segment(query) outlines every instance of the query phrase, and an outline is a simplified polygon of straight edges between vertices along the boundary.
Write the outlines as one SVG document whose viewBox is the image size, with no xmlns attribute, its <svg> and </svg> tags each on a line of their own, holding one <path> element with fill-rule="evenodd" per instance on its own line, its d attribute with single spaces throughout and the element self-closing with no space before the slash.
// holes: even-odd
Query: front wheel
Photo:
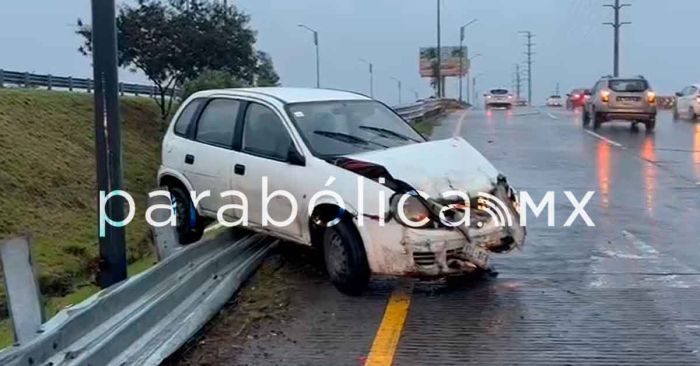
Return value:
<svg viewBox="0 0 700 366">
<path fill-rule="evenodd" d="M 176 228 L 180 244 L 189 244 L 197 241 L 202 237 L 204 230 L 204 219 L 199 216 L 189 195 L 186 190 L 178 186 L 173 187 L 169 187 L 172 205 L 176 220 Z"/>
<path fill-rule="evenodd" d="M 347 220 L 343 220 L 335 225 L 327 228 L 324 233 L 323 240 L 324 258 L 327 271 L 331 281 L 340 292 L 350 295 L 358 295 L 367 287 L 370 277 L 370 271 L 363 243 L 359 234 L 351 221 Z"/>
</svg>

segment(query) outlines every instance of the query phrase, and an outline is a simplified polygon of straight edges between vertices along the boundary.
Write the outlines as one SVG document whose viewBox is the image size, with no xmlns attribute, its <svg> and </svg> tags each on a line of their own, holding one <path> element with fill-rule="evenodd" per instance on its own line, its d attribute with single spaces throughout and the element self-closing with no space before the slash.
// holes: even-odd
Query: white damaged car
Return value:
<svg viewBox="0 0 700 366">
<path fill-rule="evenodd" d="M 520 224 L 516 195 L 503 176 L 477 151 L 462 138 L 429 142 L 388 107 L 363 95 L 333 90 L 286 88 L 253 88 L 202 91 L 191 96 L 181 105 L 164 137 L 158 182 L 170 192 L 181 242 L 189 243 L 199 239 L 206 224 L 215 219 L 227 226 L 245 226 L 286 240 L 322 249 L 330 279 L 339 290 L 353 294 L 361 292 L 373 274 L 426 277 L 450 276 L 478 270 L 488 270 L 490 252 L 504 253 L 523 245 L 526 231 Z"/>
</svg>

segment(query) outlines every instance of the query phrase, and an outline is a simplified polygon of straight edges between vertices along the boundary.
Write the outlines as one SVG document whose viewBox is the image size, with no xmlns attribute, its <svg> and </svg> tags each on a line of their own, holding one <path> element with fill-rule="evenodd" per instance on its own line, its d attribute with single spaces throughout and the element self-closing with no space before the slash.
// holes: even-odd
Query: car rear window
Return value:
<svg viewBox="0 0 700 366">
<path fill-rule="evenodd" d="M 490 91 L 491 94 L 498 95 L 503 95 L 508 94 L 508 90 L 504 89 L 494 89 Z"/>
<path fill-rule="evenodd" d="M 647 90 L 648 84 L 646 80 L 634 79 L 628 80 L 611 80 L 608 85 L 611 90 L 618 92 L 641 92 Z"/>
</svg>

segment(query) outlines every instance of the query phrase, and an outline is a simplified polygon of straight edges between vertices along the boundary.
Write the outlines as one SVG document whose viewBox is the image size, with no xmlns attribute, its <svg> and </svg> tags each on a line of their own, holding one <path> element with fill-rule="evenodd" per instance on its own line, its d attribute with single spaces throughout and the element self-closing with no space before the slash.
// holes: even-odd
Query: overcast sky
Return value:
<svg viewBox="0 0 700 366">
<path fill-rule="evenodd" d="M 418 49 L 423 46 L 434 46 L 436 42 L 436 0 L 228 0 L 252 16 L 251 27 L 258 31 L 258 48 L 271 54 L 284 86 L 315 86 L 314 50 L 311 34 L 296 26 L 301 22 L 320 31 L 322 86 L 369 92 L 368 67 L 357 58 L 369 59 L 375 63 L 375 96 L 393 105 L 397 99 L 396 83 L 390 77 L 403 79 L 405 98 L 412 97 L 415 89 L 423 98 L 430 94 L 429 82 L 418 75 Z M 480 21 L 468 28 L 466 43 L 471 53 L 483 53 L 473 64 L 473 75 L 482 74 L 477 81 L 477 90 L 493 87 L 511 87 L 516 63 L 523 63 L 524 39 L 517 31 L 530 30 L 535 34 L 533 81 L 535 102 L 542 102 L 560 82 L 562 94 L 578 86 L 591 87 L 598 76 L 612 73 L 612 28 L 601 24 L 612 20 L 612 10 L 601 5 L 615 0 L 441 0 L 443 9 L 443 45 L 459 45 L 459 26 L 474 18 Z M 659 93 L 670 93 L 689 83 L 700 81 L 700 45 L 698 41 L 700 0 L 626 0 L 634 5 L 623 9 L 623 20 L 634 22 L 622 28 L 621 71 L 623 75 L 644 74 Z M 87 77 L 91 75 L 90 61 L 76 51 L 81 41 L 73 32 L 76 18 L 90 18 L 89 0 L 6 0 L 0 15 L 0 69 Z M 120 74 L 124 81 L 145 81 L 142 76 L 125 71 Z M 457 96 L 457 83 L 453 80 L 447 84 L 447 96 Z"/>
</svg>

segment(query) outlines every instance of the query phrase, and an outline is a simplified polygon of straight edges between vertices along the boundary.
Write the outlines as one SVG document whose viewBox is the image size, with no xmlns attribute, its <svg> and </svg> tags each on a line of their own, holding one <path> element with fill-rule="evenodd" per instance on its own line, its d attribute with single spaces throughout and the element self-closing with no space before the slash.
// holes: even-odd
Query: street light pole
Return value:
<svg viewBox="0 0 700 366">
<path fill-rule="evenodd" d="M 463 68 L 464 56 L 464 45 L 463 47 L 465 36 L 465 29 L 470 25 L 478 21 L 478 19 L 473 19 L 460 27 L 460 63 L 459 86 L 459 102 L 462 103 L 463 101 L 463 76 L 464 72 Z"/>
<path fill-rule="evenodd" d="M 471 104 L 471 98 L 469 84 L 470 86 L 470 80 L 469 76 L 471 75 L 472 61 L 476 58 L 484 55 L 480 54 L 482 53 L 478 53 L 467 59 L 469 60 L 470 67 L 467 71 L 467 92 L 466 90 L 467 98 L 467 102 Z"/>
<path fill-rule="evenodd" d="M 98 198 L 97 203 L 106 200 L 104 212 L 98 208 L 98 217 L 105 215 L 115 223 L 123 223 L 125 216 L 125 206 L 122 197 L 105 198 L 110 193 L 123 190 L 123 181 L 121 139 L 121 124 L 119 114 L 118 88 L 117 37 L 115 0 L 91 0 L 92 20 L 94 99 L 94 116 L 96 167 Z M 97 281 L 102 289 L 127 279 L 127 267 L 125 237 L 125 231 L 123 226 L 108 224 L 98 221 L 98 233 L 100 261 Z"/>
<path fill-rule="evenodd" d="M 373 85 L 373 66 L 372 62 L 368 61 L 364 59 L 360 58 L 359 60 L 364 63 L 368 64 L 369 68 L 370 82 L 370 97 L 374 98 Z"/>
<path fill-rule="evenodd" d="M 398 104 L 401 105 L 402 103 L 402 83 L 400 79 L 393 77 L 390 78 L 396 81 L 397 81 L 398 89 Z"/>
<path fill-rule="evenodd" d="M 437 48 L 436 52 L 437 60 L 437 68 L 435 78 L 436 76 L 437 93 L 437 97 L 440 98 L 442 97 L 442 89 L 443 87 L 442 82 L 441 69 L 442 65 L 441 60 L 441 7 L 440 0 L 436 0 L 437 2 Z"/>
<path fill-rule="evenodd" d="M 305 25 L 301 24 L 297 25 L 302 28 L 306 29 L 313 33 L 315 49 L 316 51 L 316 87 L 320 89 L 320 60 L 319 41 L 318 32 L 315 30 Z"/>
<path fill-rule="evenodd" d="M 472 87 L 474 98 L 473 102 L 476 103 L 478 99 L 478 97 L 476 87 L 476 82 L 477 78 L 485 74 L 481 73 L 472 78 Z"/>
<path fill-rule="evenodd" d="M 625 7 L 631 6 L 631 4 L 620 4 L 620 0 L 615 0 L 614 4 L 603 5 L 606 7 L 611 7 L 614 11 L 614 22 L 612 23 L 608 22 L 603 24 L 612 26 L 614 30 L 614 63 L 613 67 L 614 75 L 612 76 L 619 77 L 619 57 L 620 45 L 619 47 L 620 39 L 620 28 L 624 25 L 632 24 L 630 22 L 620 22 L 620 10 Z"/>
</svg>

